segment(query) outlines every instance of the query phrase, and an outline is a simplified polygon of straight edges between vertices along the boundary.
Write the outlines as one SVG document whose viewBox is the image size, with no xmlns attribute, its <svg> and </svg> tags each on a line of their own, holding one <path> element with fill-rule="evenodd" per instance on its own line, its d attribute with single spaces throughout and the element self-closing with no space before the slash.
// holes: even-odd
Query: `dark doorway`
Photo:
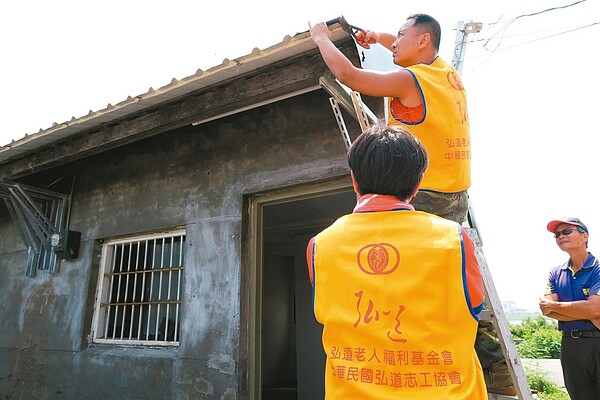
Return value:
<svg viewBox="0 0 600 400">
<path fill-rule="evenodd" d="M 263 239 L 261 311 L 261 386 L 262 400 L 313 400 L 325 397 L 323 382 L 325 359 L 321 344 L 322 327 L 314 319 L 312 305 L 312 293 L 306 265 L 306 247 L 309 239 L 344 214 L 351 213 L 357 198 L 351 188 L 330 192 L 318 193 L 309 197 L 284 199 L 273 204 L 266 204 L 263 209 Z"/>
</svg>

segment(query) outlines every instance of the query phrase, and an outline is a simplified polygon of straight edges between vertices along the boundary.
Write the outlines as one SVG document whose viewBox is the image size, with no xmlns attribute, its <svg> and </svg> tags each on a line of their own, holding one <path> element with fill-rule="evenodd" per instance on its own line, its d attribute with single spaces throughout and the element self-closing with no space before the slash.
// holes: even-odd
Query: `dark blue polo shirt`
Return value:
<svg viewBox="0 0 600 400">
<path fill-rule="evenodd" d="M 574 274 L 570 267 L 570 261 L 554 268 L 550 271 L 549 278 L 549 289 L 550 293 L 557 294 L 559 302 L 566 302 L 583 300 L 587 300 L 590 294 L 600 295 L 600 263 L 590 252 L 588 257 L 582 268 L 578 272 Z M 597 329 L 589 320 L 577 320 L 575 321 L 558 321 L 558 329 L 562 331 L 583 330 Z"/>
</svg>

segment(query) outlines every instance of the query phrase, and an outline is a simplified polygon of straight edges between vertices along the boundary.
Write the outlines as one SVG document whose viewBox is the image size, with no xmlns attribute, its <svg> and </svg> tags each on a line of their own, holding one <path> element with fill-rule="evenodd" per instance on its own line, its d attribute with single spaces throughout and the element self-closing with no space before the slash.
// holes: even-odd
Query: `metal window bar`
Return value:
<svg viewBox="0 0 600 400">
<path fill-rule="evenodd" d="M 137 287 L 137 278 L 138 274 L 137 273 L 139 259 L 139 255 L 140 243 L 138 239 L 136 249 L 135 265 L 134 270 L 135 272 L 133 278 L 133 290 L 131 296 L 131 301 L 134 302 L 136 301 Z M 133 304 L 130 307 L 130 314 L 129 333 L 128 337 L 131 338 L 133 337 L 134 321 L 135 316 L 137 308 L 135 308 Z"/>
<path fill-rule="evenodd" d="M 116 332 L 118 324 L 118 317 L 120 309 L 119 306 L 119 294 L 121 290 L 122 275 L 120 273 L 117 275 L 118 281 L 116 294 L 116 298 L 114 301 L 115 306 L 115 310 L 113 324 L 113 330 L 112 337 L 116 339 Z M 123 263 L 123 255 L 124 251 L 123 251 L 125 244 L 121 244 L 119 271 L 120 272 Z M 119 273 L 116 270 L 115 273 Z"/>
<path fill-rule="evenodd" d="M 136 340 L 140 340 L 141 334 L 142 324 L 143 308 L 146 306 L 142 306 L 142 310 L 140 310 L 139 314 L 137 334 Z M 144 255 L 142 271 L 145 271 L 147 266 L 148 246 L 148 240 L 145 240 L 144 245 Z M 142 277 L 141 292 L 140 301 L 143 305 L 145 298 L 145 282 L 146 274 L 142 272 Z"/>
<path fill-rule="evenodd" d="M 150 335 L 149 335 L 151 323 L 152 306 L 152 302 L 154 285 L 154 273 L 152 272 L 155 268 L 155 257 L 156 239 L 154 239 L 153 244 L 152 261 L 150 271 L 151 269 L 150 276 L 150 284 L 149 295 L 148 299 L 150 303 L 148 307 L 148 311 L 146 327 L 146 339 L 148 339 Z"/>
<path fill-rule="evenodd" d="M 177 277 L 176 305 L 175 318 L 174 340 L 179 341 L 179 314 L 181 297 L 180 296 L 180 290 L 182 282 L 181 281 L 182 276 L 181 275 L 182 270 L 180 268 L 177 272 L 178 276 Z M 179 266 L 183 265 L 183 253 L 184 249 L 183 245 L 184 241 L 180 239 L 179 262 Z"/>
<path fill-rule="evenodd" d="M 155 335 L 154 339 L 156 342 L 159 338 L 159 325 L 158 321 L 160 320 L 161 309 L 161 305 L 160 301 L 162 300 L 162 280 L 163 274 L 159 273 L 158 297 L 157 310 L 156 318 L 154 322 L 155 326 Z M 165 238 L 162 238 L 162 243 L 160 257 L 160 270 L 164 269 L 164 260 L 165 242 Z"/>
<path fill-rule="evenodd" d="M 114 284 L 115 275 L 113 274 L 116 258 L 116 251 L 113 250 L 111 256 L 111 267 L 110 280 L 110 284 L 108 290 L 108 294 L 112 293 Z M 106 312 L 104 322 L 104 338 L 108 338 L 108 333 L 109 325 L 108 321 L 110 321 L 112 307 L 109 304 L 106 308 Z"/>
<path fill-rule="evenodd" d="M 169 263 L 168 281 L 167 290 L 167 299 L 171 298 L 172 271 L 173 263 L 174 240 L 171 238 L 170 252 Z M 167 335 L 169 331 L 170 326 L 169 319 L 170 304 L 167 302 L 166 309 L 165 323 L 164 336 L 164 340 L 168 340 Z"/>
<path fill-rule="evenodd" d="M 125 274 L 120 276 L 125 280 L 125 289 L 122 295 L 123 298 L 121 308 L 121 326 L 120 339 L 123 339 L 126 325 L 127 303 L 127 298 L 129 290 L 129 280 L 130 274 L 128 273 L 130 268 L 131 262 L 131 243 L 127 248 L 127 261 L 126 265 L 121 265 L 121 272 L 123 272 L 126 267 L 127 270 Z"/>
</svg>

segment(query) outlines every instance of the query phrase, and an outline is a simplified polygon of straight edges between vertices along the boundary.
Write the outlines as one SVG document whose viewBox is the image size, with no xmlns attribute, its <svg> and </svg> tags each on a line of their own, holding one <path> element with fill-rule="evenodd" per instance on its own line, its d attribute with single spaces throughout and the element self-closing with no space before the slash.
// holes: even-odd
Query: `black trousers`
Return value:
<svg viewBox="0 0 600 400">
<path fill-rule="evenodd" d="M 570 396 L 571 400 L 600 400 L 600 337 L 584 338 L 573 338 L 564 334 L 561 343 L 561 361 L 565 386 Z"/>
</svg>

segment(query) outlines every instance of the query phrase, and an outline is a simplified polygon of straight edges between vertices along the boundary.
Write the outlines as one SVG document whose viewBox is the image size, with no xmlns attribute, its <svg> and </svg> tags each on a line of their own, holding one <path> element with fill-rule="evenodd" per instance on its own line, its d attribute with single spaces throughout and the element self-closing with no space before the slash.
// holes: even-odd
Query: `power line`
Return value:
<svg viewBox="0 0 600 400">
<path fill-rule="evenodd" d="M 588 0 L 581 0 L 574 2 L 574 3 L 563 6 L 555 7 L 546 9 L 541 11 L 528 14 L 523 14 L 518 16 L 514 18 L 515 20 L 519 18 L 533 16 L 538 15 L 543 13 L 560 9 L 564 9 L 578 4 L 586 1 Z"/>
<path fill-rule="evenodd" d="M 596 22 L 564 31 L 555 34 L 549 35 L 532 40 L 520 43 L 512 46 L 506 47 L 500 49 L 496 49 L 492 52 L 502 51 L 518 47 L 543 40 L 544 40 L 562 35 L 583 29 L 589 28 L 596 25 L 600 25 L 600 22 Z M 513 37 L 524 36 L 522 35 L 515 35 Z M 474 40 L 470 42 L 476 42 Z M 586 0 L 581 0 L 584 1 Z M 476 40 L 479 41 L 481 40 Z"/>
<path fill-rule="evenodd" d="M 526 14 L 522 14 L 517 16 L 513 18 L 503 27 L 497 32 L 489 38 L 483 46 L 485 48 L 490 41 L 501 32 L 501 36 L 497 46 L 492 52 L 492 53 L 496 51 L 500 45 L 504 36 L 504 34 L 510 25 L 514 23 L 517 19 L 521 18 L 534 16 L 538 15 L 552 11 L 564 9 L 568 8 L 587 1 L 588 0 L 578 0 L 576 2 L 562 6 L 554 7 L 535 12 Z M 499 22 L 493 23 L 495 24 Z"/>
<path fill-rule="evenodd" d="M 495 53 L 506 50 L 526 45 L 543 40 L 555 37 L 569 33 L 583 29 L 589 28 L 600 24 L 600 22 L 596 22 L 585 25 L 576 27 L 553 34 L 545 36 L 510 46 L 501 48 L 496 47 L 491 53 L 468 57 L 469 60 L 474 60 L 482 57 L 486 57 L 486 60 L 482 62 L 479 66 L 481 66 L 487 63 Z M 488 39 L 474 39 L 467 42 L 470 43 L 480 42 Z M 515 35 L 511 37 L 517 37 L 521 36 L 535 34 L 533 33 L 529 33 L 527 34 Z M 497 40 L 502 40 L 502 37 Z"/>
<path fill-rule="evenodd" d="M 552 11 L 561 10 L 577 5 L 588 0 L 578 0 L 578 1 L 562 6 L 560 6 L 549 8 L 539 11 L 525 14 L 521 14 L 511 19 L 495 33 L 486 39 L 472 39 L 469 43 L 485 41 L 482 47 L 491 52 L 487 55 L 487 59 L 482 64 L 487 63 L 496 52 L 506 50 L 536 42 L 579 30 L 591 27 L 600 23 L 600 22 L 595 22 L 584 26 L 580 26 L 550 35 L 545 36 L 511 46 L 500 48 L 501 45 L 504 39 L 508 37 L 505 34 L 510 25 L 521 18 L 536 16 Z M 490 42 L 497 40 L 497 43 L 493 50 L 490 50 L 486 47 Z M 502 16 L 496 22 L 485 24 L 491 26 L 499 24 L 502 19 Z M 469 57 L 472 59 L 484 56 Z M 512 37 L 523 36 L 523 34 L 514 36 Z M 528 33 L 525 35 L 530 35 L 533 33 Z"/>
</svg>

